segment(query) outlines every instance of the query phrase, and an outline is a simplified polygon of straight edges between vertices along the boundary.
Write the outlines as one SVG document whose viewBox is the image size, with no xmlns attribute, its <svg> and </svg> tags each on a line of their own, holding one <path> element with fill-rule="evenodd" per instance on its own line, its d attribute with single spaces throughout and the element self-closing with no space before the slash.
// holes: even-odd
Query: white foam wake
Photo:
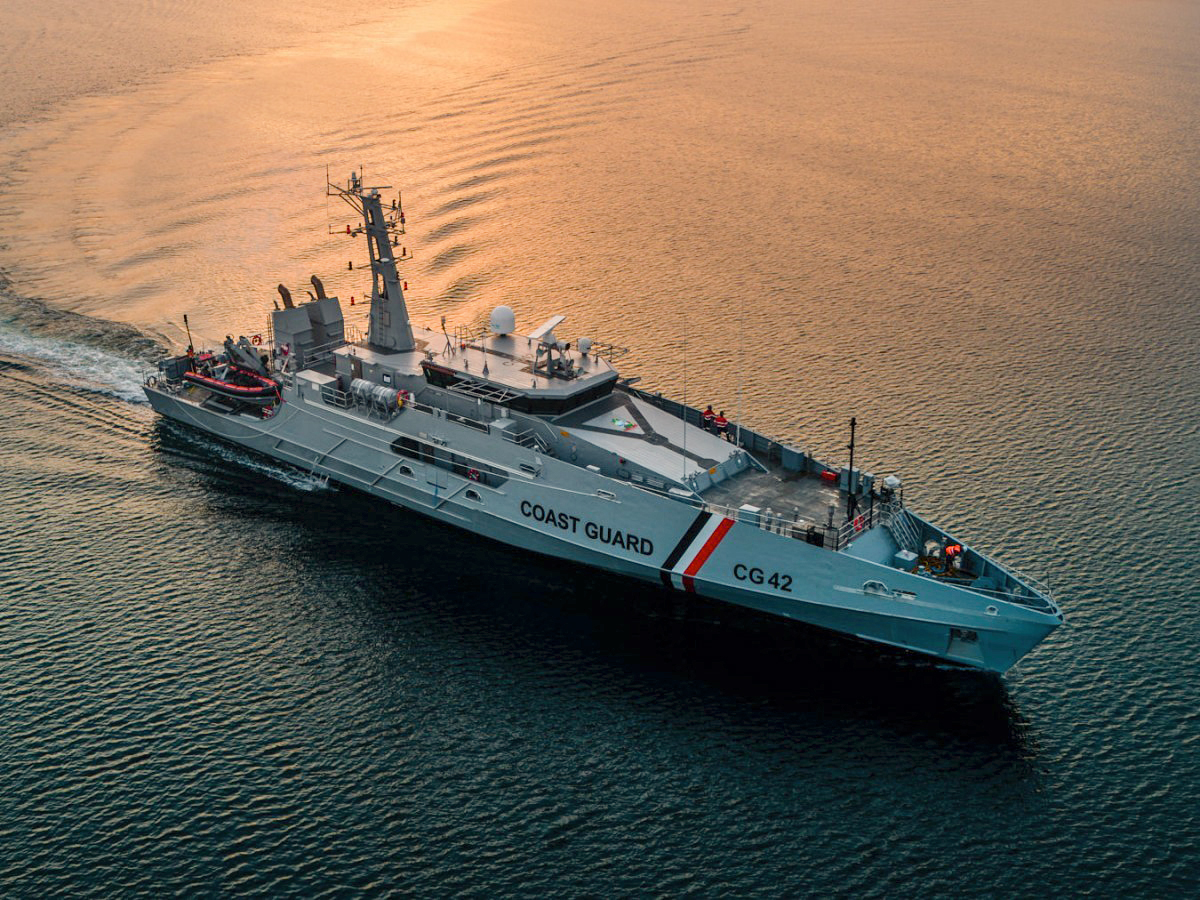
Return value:
<svg viewBox="0 0 1200 900">
<path fill-rule="evenodd" d="M 55 377 L 67 385 L 115 397 L 129 403 L 142 404 L 147 403 L 142 388 L 142 375 L 140 366 L 133 361 L 110 351 L 63 339 L 33 335 L 0 327 L 0 351 L 42 363 L 53 369 Z"/>
<path fill-rule="evenodd" d="M 55 382 L 142 406 L 148 405 L 142 386 L 143 380 L 142 365 L 111 351 L 57 338 L 32 335 L 0 327 L 0 352 L 45 367 Z M 241 468 L 248 469 L 299 490 L 309 492 L 328 488 L 328 479 L 287 466 L 276 464 L 253 453 L 210 439 L 206 441 L 217 456 Z"/>
</svg>

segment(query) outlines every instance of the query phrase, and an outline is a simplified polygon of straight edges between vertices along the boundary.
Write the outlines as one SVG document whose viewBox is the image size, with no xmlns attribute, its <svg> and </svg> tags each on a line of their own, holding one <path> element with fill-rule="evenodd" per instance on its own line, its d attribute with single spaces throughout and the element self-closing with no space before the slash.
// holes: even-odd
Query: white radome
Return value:
<svg viewBox="0 0 1200 900">
<path fill-rule="evenodd" d="M 494 334 L 503 336 L 513 333 L 516 327 L 515 314 L 512 308 L 506 305 L 500 305 L 493 309 L 490 316 L 489 327 Z"/>
</svg>

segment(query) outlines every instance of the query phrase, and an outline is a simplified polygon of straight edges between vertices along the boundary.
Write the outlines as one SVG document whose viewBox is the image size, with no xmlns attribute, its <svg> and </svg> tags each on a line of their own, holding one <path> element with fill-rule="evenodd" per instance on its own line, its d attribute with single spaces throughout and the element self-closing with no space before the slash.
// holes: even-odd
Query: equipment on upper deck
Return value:
<svg viewBox="0 0 1200 900">
<path fill-rule="evenodd" d="M 506 305 L 500 305 L 493 309 L 490 316 L 489 325 L 491 332 L 498 336 L 506 336 L 513 333 L 516 327 L 515 314 L 512 308 Z"/>
</svg>

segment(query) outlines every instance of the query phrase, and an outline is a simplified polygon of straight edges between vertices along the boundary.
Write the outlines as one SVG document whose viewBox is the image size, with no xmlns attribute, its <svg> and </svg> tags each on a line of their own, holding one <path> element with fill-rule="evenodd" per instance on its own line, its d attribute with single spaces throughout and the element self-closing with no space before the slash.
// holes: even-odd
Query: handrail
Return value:
<svg viewBox="0 0 1200 900">
<path fill-rule="evenodd" d="M 517 433 L 513 433 L 507 430 L 502 432 L 504 439 L 523 447 L 540 447 L 535 430 L 531 428 Z"/>
<path fill-rule="evenodd" d="M 1050 606 L 1055 606 L 1053 599 L 1053 592 L 1050 586 L 1018 570 L 1014 567 L 1001 563 L 988 557 L 989 563 L 1032 590 L 1050 602 Z"/>
<path fill-rule="evenodd" d="M 490 427 L 486 422 L 446 411 L 445 416 L 448 420 L 457 422 L 485 433 L 490 432 Z"/>
<path fill-rule="evenodd" d="M 805 541 L 807 529 L 810 526 L 829 538 L 828 546 L 836 551 L 847 545 L 853 538 L 844 538 L 835 530 L 818 522 L 799 516 L 787 517 L 761 511 L 755 515 L 759 529 Z M 695 494 L 683 495 L 656 488 L 644 482 L 635 482 L 630 479 L 629 484 L 639 490 L 686 504 L 698 509 L 748 524 L 745 511 L 706 500 L 700 495 Z"/>
<path fill-rule="evenodd" d="M 1058 612 L 1057 607 L 1052 600 L 1039 592 L 1031 596 L 1027 594 L 976 587 L 968 582 L 957 586 L 985 596 L 992 597 L 1007 602 L 1014 603 L 1034 609 L 1054 613 Z"/>
<path fill-rule="evenodd" d="M 363 341 L 360 329 L 356 326 L 351 324 L 345 324 L 343 338 L 310 347 L 306 350 L 303 364 L 303 368 L 310 368 L 331 358 L 336 350 L 344 346 L 359 344 Z M 275 358 L 279 372 L 287 372 L 291 371 L 290 365 L 299 357 L 293 355 Z M 274 343 L 273 332 L 269 332 L 264 345 L 273 347 Z"/>
<path fill-rule="evenodd" d="M 868 507 L 867 511 L 858 513 L 855 517 L 846 521 L 838 530 L 838 547 L 847 546 L 858 537 L 873 529 L 882 519 L 882 513 L 877 515 L 873 507 Z"/>
</svg>

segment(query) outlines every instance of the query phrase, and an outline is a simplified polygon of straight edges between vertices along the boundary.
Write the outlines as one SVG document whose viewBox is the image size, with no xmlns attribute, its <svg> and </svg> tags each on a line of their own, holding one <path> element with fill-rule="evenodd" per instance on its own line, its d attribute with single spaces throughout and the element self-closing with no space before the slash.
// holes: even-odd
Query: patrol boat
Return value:
<svg viewBox="0 0 1200 900">
<path fill-rule="evenodd" d="M 313 275 L 313 299 L 297 305 L 283 285 L 266 334 L 227 342 L 213 363 L 257 375 L 246 383 L 279 385 L 251 399 L 194 377 L 195 353 L 164 359 L 145 383 L 146 396 L 159 413 L 286 463 L 494 540 L 874 642 L 996 673 L 1005 672 L 1064 621 L 1049 589 L 980 552 L 906 508 L 899 478 L 876 478 L 852 465 L 834 466 L 741 424 L 727 434 L 714 433 L 700 410 L 639 388 L 614 367 L 620 348 L 584 338 L 569 343 L 557 338 L 561 314 L 522 334 L 510 307 L 497 306 L 482 331 L 413 328 L 396 263 L 411 258 L 398 242 L 406 224 L 402 206 L 353 174 L 345 185 L 328 184 L 327 193 L 348 203 L 363 223 L 346 231 L 367 241 L 372 285 L 367 335 L 346 324 L 341 306 Z"/>
</svg>

